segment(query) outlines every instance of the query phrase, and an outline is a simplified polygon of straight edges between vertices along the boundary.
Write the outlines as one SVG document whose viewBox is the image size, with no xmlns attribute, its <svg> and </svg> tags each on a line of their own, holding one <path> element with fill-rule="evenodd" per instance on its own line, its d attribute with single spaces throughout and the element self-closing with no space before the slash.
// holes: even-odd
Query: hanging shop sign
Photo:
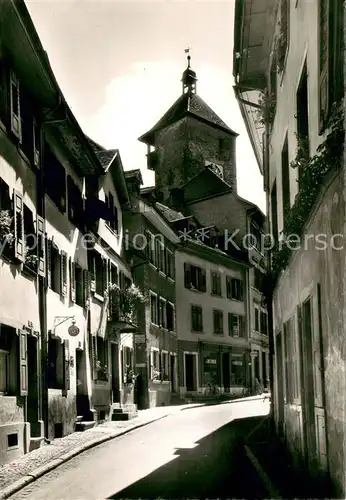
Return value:
<svg viewBox="0 0 346 500">
<path fill-rule="evenodd" d="M 80 331 L 80 329 L 75 325 L 71 325 L 70 327 L 69 325 L 68 332 L 70 336 L 74 337 L 78 336 L 78 335 Z"/>
</svg>

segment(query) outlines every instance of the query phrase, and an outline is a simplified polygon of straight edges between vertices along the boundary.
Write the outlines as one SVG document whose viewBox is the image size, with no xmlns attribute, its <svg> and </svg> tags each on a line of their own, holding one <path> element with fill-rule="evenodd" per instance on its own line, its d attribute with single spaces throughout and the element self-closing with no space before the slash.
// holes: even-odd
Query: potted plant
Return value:
<svg viewBox="0 0 346 500">
<path fill-rule="evenodd" d="M 108 288 L 108 292 L 113 303 L 113 307 L 116 311 L 118 315 L 118 319 L 130 323 L 134 323 L 134 314 L 136 310 L 136 305 L 139 303 L 144 303 L 146 300 L 144 296 L 140 290 L 136 285 L 132 284 L 128 287 L 122 290 L 117 284 L 111 284 Z"/>
<path fill-rule="evenodd" d="M 136 379 L 138 376 L 138 374 L 135 374 L 133 369 L 130 365 L 126 365 L 126 368 L 124 376 L 124 385 L 131 386 L 135 383 Z"/>
<path fill-rule="evenodd" d="M 108 381 L 108 368 L 106 364 L 102 364 L 98 359 L 96 363 L 97 378 L 100 380 Z"/>
<path fill-rule="evenodd" d="M 34 253 L 30 253 L 33 251 L 27 250 L 26 251 L 25 256 L 25 260 L 24 262 L 27 267 L 36 272 L 37 272 L 38 258 L 38 256 Z"/>
<path fill-rule="evenodd" d="M 13 222 L 13 218 L 10 214 L 10 210 L 1 210 L 0 213 L 0 243 L 3 249 L 4 243 L 10 245 L 10 246 L 13 244 L 14 240 L 14 236 L 12 226 Z"/>
<path fill-rule="evenodd" d="M 154 381 L 160 380 L 160 376 L 161 372 L 155 368 L 152 368 L 152 374 L 151 378 L 153 382 Z"/>
</svg>

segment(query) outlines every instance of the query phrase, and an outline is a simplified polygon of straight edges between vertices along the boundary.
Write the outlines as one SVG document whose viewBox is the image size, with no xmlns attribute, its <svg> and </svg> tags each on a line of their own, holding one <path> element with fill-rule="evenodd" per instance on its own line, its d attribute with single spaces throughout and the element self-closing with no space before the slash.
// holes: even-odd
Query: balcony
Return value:
<svg viewBox="0 0 346 500">
<path fill-rule="evenodd" d="M 137 330 L 137 309 L 139 304 L 145 301 L 144 297 L 138 288 L 132 284 L 127 288 L 121 289 L 116 285 L 111 285 L 109 289 L 109 312 L 108 321 L 115 329 L 124 333 L 135 333 Z"/>
<path fill-rule="evenodd" d="M 155 171 L 158 161 L 158 156 L 157 151 L 152 151 L 147 154 L 147 167 L 150 171 L 151 170 Z"/>
</svg>

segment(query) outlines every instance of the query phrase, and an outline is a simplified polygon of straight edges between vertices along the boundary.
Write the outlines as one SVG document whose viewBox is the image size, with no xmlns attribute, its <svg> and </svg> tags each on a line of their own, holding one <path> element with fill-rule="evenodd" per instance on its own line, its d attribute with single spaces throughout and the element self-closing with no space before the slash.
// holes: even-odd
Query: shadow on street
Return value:
<svg viewBox="0 0 346 500">
<path fill-rule="evenodd" d="M 134 498 L 152 499 L 160 497 L 166 499 L 198 498 L 202 499 L 211 498 L 223 498 L 260 499 L 269 497 L 260 479 L 246 456 L 243 444 L 243 438 L 265 417 L 253 417 L 235 420 L 200 440 L 196 442 L 196 447 L 192 449 L 178 448 L 175 452 L 176 458 L 125 489 L 109 497 L 109 499 Z M 151 453 L 157 453 L 154 448 Z"/>
</svg>

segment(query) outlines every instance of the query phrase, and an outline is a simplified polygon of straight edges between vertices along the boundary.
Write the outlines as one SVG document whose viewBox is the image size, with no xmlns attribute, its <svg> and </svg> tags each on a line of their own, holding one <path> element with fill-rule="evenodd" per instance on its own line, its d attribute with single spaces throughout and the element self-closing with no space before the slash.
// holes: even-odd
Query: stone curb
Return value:
<svg viewBox="0 0 346 500">
<path fill-rule="evenodd" d="M 244 445 L 247 457 L 248 457 L 252 464 L 252 465 L 260 477 L 263 484 L 267 491 L 270 498 L 278 500 L 282 500 L 282 498 L 274 485 L 267 474 L 261 466 L 259 461 L 254 454 L 248 445 Z"/>
<path fill-rule="evenodd" d="M 171 415 L 170 413 L 133 426 L 118 433 L 114 432 L 106 436 L 102 436 L 80 446 L 43 466 L 36 468 L 30 473 L 16 481 L 11 485 L 1 490 L 0 491 L 0 500 L 4 500 L 6 499 L 26 486 L 66 462 L 85 451 L 105 442 L 124 435 L 132 431 L 140 428 L 167 417 Z"/>
</svg>

